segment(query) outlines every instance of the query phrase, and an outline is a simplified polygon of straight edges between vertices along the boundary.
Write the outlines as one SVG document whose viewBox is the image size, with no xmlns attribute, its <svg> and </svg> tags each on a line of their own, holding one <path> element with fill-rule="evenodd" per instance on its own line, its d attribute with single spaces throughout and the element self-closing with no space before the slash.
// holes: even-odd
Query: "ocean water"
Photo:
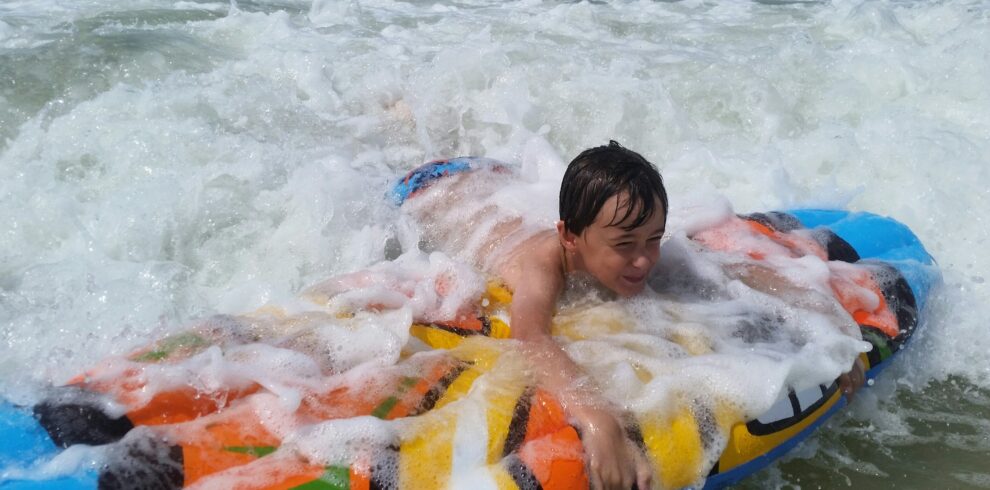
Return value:
<svg viewBox="0 0 990 490">
<path fill-rule="evenodd" d="M 401 233 L 395 210 L 382 197 L 395 177 L 428 159 L 471 154 L 517 163 L 532 180 L 549 183 L 579 150 L 615 139 L 657 163 L 664 175 L 673 207 L 700 193 L 720 193 L 740 212 L 807 206 L 843 207 L 894 216 L 915 230 L 941 267 L 946 281 L 911 349 L 848 409 L 794 453 L 742 485 L 747 488 L 986 488 L 990 487 L 990 340 L 983 319 L 990 317 L 988 214 L 990 209 L 990 2 L 936 2 L 447 2 L 351 1 L 196 2 L 44 1 L 0 3 L 0 383 L 0 394 L 26 400 L 41 384 L 62 382 L 107 355 L 119 353 L 209 314 L 242 312 L 291 297 L 316 280 L 376 264 L 389 256 L 390 239 Z M 539 212 L 552 212 L 553 203 L 531 202 Z"/>
</svg>

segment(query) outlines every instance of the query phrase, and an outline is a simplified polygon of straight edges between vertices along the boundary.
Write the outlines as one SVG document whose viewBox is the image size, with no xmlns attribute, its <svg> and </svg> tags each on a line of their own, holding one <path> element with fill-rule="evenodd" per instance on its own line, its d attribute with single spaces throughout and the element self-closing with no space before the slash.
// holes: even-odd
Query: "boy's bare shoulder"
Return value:
<svg viewBox="0 0 990 490">
<path fill-rule="evenodd" d="M 550 230 L 535 235 L 516 245 L 506 256 L 496 271 L 502 281 L 512 290 L 518 290 L 520 285 L 524 284 L 531 285 L 538 284 L 542 287 L 562 287 L 564 274 L 564 265 L 562 261 L 561 248 L 556 232 Z"/>
</svg>

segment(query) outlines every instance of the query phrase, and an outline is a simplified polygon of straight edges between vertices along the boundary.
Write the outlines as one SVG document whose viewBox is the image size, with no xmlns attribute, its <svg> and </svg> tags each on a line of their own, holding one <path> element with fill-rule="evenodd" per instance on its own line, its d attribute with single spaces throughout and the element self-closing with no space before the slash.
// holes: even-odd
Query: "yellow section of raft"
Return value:
<svg viewBox="0 0 990 490">
<path fill-rule="evenodd" d="M 717 436 L 703 435 L 695 411 L 703 409 L 685 401 L 668 416 L 654 415 L 642 416 L 635 422 L 642 439 L 642 446 L 655 469 L 658 482 L 662 488 L 683 488 L 697 483 L 705 476 L 714 462 L 709 448 L 705 448 L 705 437 L 712 438 Z M 404 472 L 403 482 L 411 484 L 410 488 L 442 488 L 447 482 L 455 422 L 447 420 L 435 425 L 431 422 L 423 427 L 424 434 L 408 445 L 403 445 L 401 452 L 410 454 L 410 459 L 429 454 L 433 463 L 430 470 Z M 506 434 L 509 430 L 513 408 L 519 397 L 518 393 L 504 393 L 488 399 L 488 460 L 490 464 L 501 459 Z M 411 334 L 435 349 L 457 349 L 469 338 L 425 324 L 413 324 Z M 715 420 L 719 434 L 729 433 L 733 425 L 745 431 L 745 425 L 738 412 L 726 406 L 720 406 L 711 413 L 705 413 L 706 420 Z M 712 351 L 706 340 L 684 332 L 671 339 L 694 356 Z M 489 283 L 484 298 L 489 311 L 508 304 L 512 293 L 497 283 Z M 605 312 L 594 319 L 598 328 L 611 333 L 620 332 L 626 328 L 623 317 Z M 565 318 L 554 325 L 554 331 L 573 339 L 587 337 Z M 511 337 L 510 326 L 491 315 L 491 338 L 503 339 Z M 492 472 L 500 488 L 519 488 L 502 468 Z M 765 451 L 771 442 L 751 439 L 744 440 L 747 455 L 754 450 Z M 649 381 L 649 372 L 643 369 L 635 369 L 641 381 Z M 543 482 L 543 488 L 567 488 L 551 482 Z M 491 366 L 490 357 L 484 364 Z M 709 433 L 717 428 L 708 426 Z"/>
</svg>

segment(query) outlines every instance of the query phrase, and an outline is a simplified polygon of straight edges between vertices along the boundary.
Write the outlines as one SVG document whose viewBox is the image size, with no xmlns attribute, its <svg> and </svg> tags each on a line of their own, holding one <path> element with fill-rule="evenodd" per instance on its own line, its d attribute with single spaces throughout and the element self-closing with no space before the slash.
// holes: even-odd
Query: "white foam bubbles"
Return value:
<svg viewBox="0 0 990 490">
<path fill-rule="evenodd" d="M 0 221 L 9 224 L 0 235 L 0 311 L 5 349 L 0 374 L 9 385 L 33 365 L 32 378 L 59 382 L 108 355 L 213 312 L 246 312 L 269 301 L 282 302 L 306 285 L 339 272 L 358 270 L 380 260 L 389 235 L 404 233 L 406 251 L 419 237 L 402 229 L 380 198 L 391 178 L 431 157 L 478 154 L 526 162 L 527 148 L 536 145 L 542 184 L 580 149 L 615 139 L 655 160 L 664 171 L 675 212 L 695 189 L 715 189 L 740 212 L 812 205 L 871 210 L 899 218 L 917 232 L 946 273 L 946 291 L 930 304 L 932 315 L 892 376 L 912 390 L 958 377 L 985 388 L 990 381 L 983 328 L 990 286 L 974 279 L 990 266 L 980 247 L 986 245 L 988 131 L 986 1 L 921 4 L 848 2 L 780 5 L 635 2 L 615 5 L 518 3 L 509 7 L 478 2 L 422 6 L 388 1 L 296 4 L 188 4 L 42 1 L 4 3 L 0 30 L 4 66 L 49 76 L 10 79 L 47 90 L 0 91 Z M 504 197 L 552 218 L 553 188 L 532 193 L 518 185 Z M 105 54 L 96 64 L 70 45 Z M 712 264 L 692 264 L 700 275 L 716 273 Z M 163 16 L 159 10 L 187 10 L 186 16 Z"/>
<path fill-rule="evenodd" d="M 106 456 L 105 448 L 82 445 L 75 445 L 61 452 L 51 459 L 36 462 L 34 466 L 22 467 L 15 466 L 0 468 L 0 482 L 24 480 L 31 481 L 42 481 L 75 476 L 84 471 L 92 471 L 102 463 Z"/>
<path fill-rule="evenodd" d="M 297 452 L 311 462 L 323 465 L 335 465 L 348 466 L 361 456 L 383 451 L 398 440 L 397 424 L 374 417 L 366 416 L 328 421 L 308 426 L 296 432 L 284 442 L 287 448 Z"/>
</svg>

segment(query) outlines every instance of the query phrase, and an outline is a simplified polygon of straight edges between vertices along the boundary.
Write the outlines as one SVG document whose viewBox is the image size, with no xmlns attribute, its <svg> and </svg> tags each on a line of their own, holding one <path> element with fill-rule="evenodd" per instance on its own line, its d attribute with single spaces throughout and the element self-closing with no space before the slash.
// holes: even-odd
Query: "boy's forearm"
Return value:
<svg viewBox="0 0 990 490">
<path fill-rule="evenodd" d="M 521 346 L 529 360 L 538 383 L 558 400 L 568 414 L 584 424 L 587 415 L 596 410 L 612 411 L 609 404 L 599 395 L 600 391 L 582 369 L 570 357 L 563 348 L 551 335 L 552 316 L 558 296 L 563 287 L 563 278 L 558 272 L 557 266 L 544 264 L 529 264 L 526 269 L 533 271 L 527 281 L 517 285 L 509 312 L 512 337 L 521 341 Z"/>
<path fill-rule="evenodd" d="M 569 356 L 558 342 L 549 335 L 543 334 L 522 339 L 522 348 L 529 359 L 538 383 L 555 397 L 570 415 L 579 419 L 590 410 L 608 410 L 610 404 L 600 396 L 597 386 Z"/>
</svg>

